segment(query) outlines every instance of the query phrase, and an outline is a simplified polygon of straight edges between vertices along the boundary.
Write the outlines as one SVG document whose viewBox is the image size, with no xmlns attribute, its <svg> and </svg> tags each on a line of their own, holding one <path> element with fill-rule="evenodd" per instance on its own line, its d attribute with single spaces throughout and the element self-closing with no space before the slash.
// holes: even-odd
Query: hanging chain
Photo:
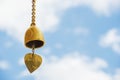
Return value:
<svg viewBox="0 0 120 80">
<path fill-rule="evenodd" d="M 31 26 L 33 25 L 37 25 L 35 24 L 36 16 L 36 0 L 32 0 L 32 21 Z M 32 48 L 32 56 L 34 56 L 35 50 L 35 45 L 33 45 Z"/>
<path fill-rule="evenodd" d="M 36 16 L 35 17 L 36 14 L 36 7 L 35 3 L 36 5 L 36 0 L 32 0 L 32 21 L 31 25 L 37 25 L 35 24 Z"/>
</svg>

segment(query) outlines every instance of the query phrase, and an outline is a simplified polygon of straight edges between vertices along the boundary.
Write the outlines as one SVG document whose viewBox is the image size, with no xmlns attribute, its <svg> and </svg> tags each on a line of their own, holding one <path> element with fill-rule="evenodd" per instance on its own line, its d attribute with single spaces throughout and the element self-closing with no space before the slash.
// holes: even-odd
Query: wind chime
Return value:
<svg viewBox="0 0 120 80">
<path fill-rule="evenodd" d="M 25 46 L 28 48 L 32 49 L 32 53 L 29 53 L 25 55 L 24 59 L 26 66 L 31 74 L 33 72 L 37 69 L 38 69 L 42 62 L 42 57 L 37 54 L 35 54 L 35 49 L 38 48 L 42 47 L 44 44 L 44 38 L 41 32 L 42 31 L 38 31 L 40 30 L 38 29 L 35 22 L 36 18 L 36 7 L 35 3 L 36 5 L 36 0 L 32 0 L 32 21 L 30 26 L 26 32 L 25 35 L 25 41 L 24 39 L 25 43 Z"/>
</svg>

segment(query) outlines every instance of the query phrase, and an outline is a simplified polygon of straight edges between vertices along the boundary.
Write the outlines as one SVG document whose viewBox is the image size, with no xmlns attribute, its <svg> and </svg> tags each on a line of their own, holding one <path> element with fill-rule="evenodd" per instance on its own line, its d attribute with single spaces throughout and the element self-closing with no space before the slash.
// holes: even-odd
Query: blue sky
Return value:
<svg viewBox="0 0 120 80">
<path fill-rule="evenodd" d="M 24 46 L 24 36 L 25 32 L 29 27 L 31 19 L 31 1 L 27 0 L 26 1 L 22 0 L 18 1 L 14 0 L 5 0 L 0 2 L 0 14 L 1 12 L 0 19 L 0 45 L 1 43 L 0 52 L 0 80 L 57 80 L 120 80 L 120 42 L 120 0 L 56 0 L 37 0 L 37 25 L 43 33 L 45 40 L 45 46 L 41 48 L 37 50 L 36 49 L 36 53 L 42 56 L 43 62 L 39 69 L 34 72 L 35 73 L 30 74 L 27 69 L 24 63 L 24 55 L 32 51 Z"/>
</svg>

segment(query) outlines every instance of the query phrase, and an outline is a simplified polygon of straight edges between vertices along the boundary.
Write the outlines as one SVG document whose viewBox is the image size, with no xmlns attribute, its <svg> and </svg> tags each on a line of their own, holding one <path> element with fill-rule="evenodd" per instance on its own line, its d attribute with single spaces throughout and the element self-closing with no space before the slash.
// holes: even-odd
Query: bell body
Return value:
<svg viewBox="0 0 120 80">
<path fill-rule="evenodd" d="M 44 44 L 44 38 L 42 32 L 35 26 L 37 25 L 31 25 L 30 28 L 29 27 L 25 34 L 25 46 L 29 48 L 33 48 L 33 44 L 34 46 L 34 48 L 39 48 L 43 46 Z"/>
</svg>

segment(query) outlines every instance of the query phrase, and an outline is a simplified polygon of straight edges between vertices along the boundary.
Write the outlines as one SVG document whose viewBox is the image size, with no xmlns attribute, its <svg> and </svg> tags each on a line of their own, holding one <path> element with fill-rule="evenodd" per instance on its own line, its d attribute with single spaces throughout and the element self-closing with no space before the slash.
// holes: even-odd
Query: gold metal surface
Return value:
<svg viewBox="0 0 120 80">
<path fill-rule="evenodd" d="M 35 48 L 39 48 L 43 46 L 44 44 L 44 38 L 42 32 L 35 26 L 37 25 L 31 25 L 29 29 L 26 31 L 25 38 L 25 46 L 29 48 L 33 48 L 32 47 L 34 44 Z"/>
<path fill-rule="evenodd" d="M 36 7 L 35 3 L 36 5 L 36 0 L 32 0 L 32 19 L 30 27 L 28 29 L 25 34 L 24 42 L 25 46 L 32 49 L 32 53 L 29 53 L 25 55 L 24 59 L 26 66 L 31 74 L 33 72 L 37 69 L 38 69 L 42 62 L 42 60 L 41 56 L 38 55 L 34 53 L 36 48 L 39 48 L 43 46 L 45 42 L 44 43 L 44 38 L 42 33 L 37 27 L 35 22 L 36 20 Z"/>
<path fill-rule="evenodd" d="M 38 69 L 42 62 L 42 60 L 41 56 L 40 56 L 36 54 L 29 53 L 25 55 L 24 59 L 26 66 L 31 74 L 33 72 L 37 69 Z"/>
</svg>

